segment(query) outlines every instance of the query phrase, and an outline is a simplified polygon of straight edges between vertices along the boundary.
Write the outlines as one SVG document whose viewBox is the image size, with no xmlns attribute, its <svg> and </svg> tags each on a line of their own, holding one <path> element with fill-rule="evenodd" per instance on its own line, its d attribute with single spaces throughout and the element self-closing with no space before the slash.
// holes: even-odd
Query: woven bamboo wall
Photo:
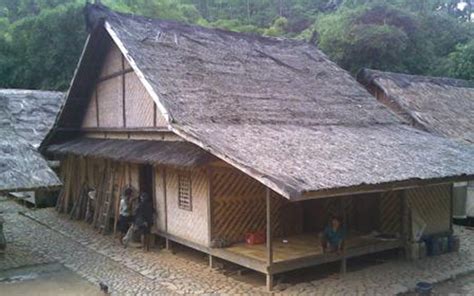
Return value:
<svg viewBox="0 0 474 296">
<path fill-rule="evenodd" d="M 165 214 L 166 216 L 165 205 L 164 180 L 163 178 L 164 174 L 164 168 L 160 167 L 156 167 L 155 170 L 155 210 L 157 214 L 156 220 L 155 222 L 157 227 L 159 231 L 166 231 L 166 227 L 165 225 L 166 219 Z"/>
<path fill-rule="evenodd" d="M 134 187 L 135 188 L 139 189 L 140 182 L 139 181 L 139 165 L 135 164 L 129 164 L 128 166 L 130 182 L 130 185 Z"/>
<path fill-rule="evenodd" d="M 380 217 L 380 231 L 384 233 L 391 234 L 396 234 L 401 232 L 401 218 L 402 208 L 401 197 L 402 191 L 390 191 L 382 193 L 381 198 L 379 205 Z"/>
<path fill-rule="evenodd" d="M 122 86 L 122 77 L 119 76 L 108 80 L 103 81 L 97 84 L 97 94 L 99 117 L 99 127 L 123 127 L 123 109 Z"/>
<path fill-rule="evenodd" d="M 208 179 L 207 174 L 203 171 L 198 170 L 188 171 L 182 171 L 166 169 L 167 213 L 168 233 L 208 247 L 209 242 L 208 223 Z M 192 204 L 192 211 L 181 209 L 178 205 L 178 174 L 190 174 L 191 178 Z"/>
<path fill-rule="evenodd" d="M 111 46 L 104 60 L 104 63 L 102 67 L 101 72 L 99 77 L 103 78 L 104 77 L 113 74 L 122 70 L 122 55 L 119 49 L 114 45 L 112 46 Z"/>
<path fill-rule="evenodd" d="M 212 239 L 224 239 L 230 242 L 235 242 L 242 241 L 246 233 L 256 231 L 265 231 L 266 227 L 266 189 L 262 184 L 242 173 L 234 169 L 222 168 L 214 168 L 212 175 L 211 183 L 212 199 Z M 300 233 L 302 232 L 302 209 L 300 203 L 290 203 L 282 197 L 273 193 L 272 196 L 272 214 L 273 236 L 283 236 Z"/>
<path fill-rule="evenodd" d="M 88 107 L 86 111 L 82 125 L 82 127 L 89 128 L 98 127 L 97 116 L 96 91 L 94 90 L 89 101 Z"/>
<path fill-rule="evenodd" d="M 112 162 L 98 159 L 79 157 L 70 155 L 61 162 L 60 173 L 64 183 L 64 187 L 58 199 L 57 209 L 61 212 L 65 212 L 75 219 L 84 219 L 89 218 L 94 227 L 100 226 L 105 221 L 99 217 L 107 211 L 109 219 L 105 220 L 109 228 L 102 231 L 106 232 L 114 227 L 118 218 L 119 198 L 122 191 L 125 187 L 127 183 L 126 169 L 127 165 L 123 163 Z M 96 197 L 91 205 L 93 209 L 93 216 L 88 215 L 88 209 L 89 199 L 87 195 L 87 191 L 93 188 L 96 190 Z M 105 202 L 107 193 L 112 193 L 110 199 L 110 206 Z"/>
<path fill-rule="evenodd" d="M 450 231 L 451 195 L 451 185 L 436 185 L 434 186 L 426 186 L 414 189 L 407 190 L 407 199 L 408 206 L 413 216 L 413 211 L 416 211 L 425 222 L 427 226 L 424 233 L 428 235 Z"/>
<path fill-rule="evenodd" d="M 112 46 L 107 54 L 102 67 L 100 77 L 102 80 L 98 82 L 94 89 L 93 94 L 89 101 L 89 106 L 85 112 L 85 116 L 82 127 L 89 128 L 98 127 L 111 128 L 119 128 L 128 127 L 132 128 L 147 127 L 166 127 L 167 125 L 165 118 L 155 106 L 155 103 L 139 79 L 135 72 L 131 72 L 124 74 L 119 73 L 125 70 L 130 70 L 131 68 L 127 61 L 123 59 L 122 55 L 116 46 Z M 124 120 L 124 110 L 123 105 L 125 101 L 125 123 Z M 125 96 L 122 92 L 125 87 Z M 114 74 L 119 74 L 114 78 Z M 97 97 L 97 104 L 95 101 Z"/>
<path fill-rule="evenodd" d="M 126 119 L 126 127 L 152 127 L 154 124 L 154 102 L 142 84 L 139 80 L 137 75 L 133 72 L 125 74 L 125 85 L 126 89 L 125 93 Z"/>
</svg>

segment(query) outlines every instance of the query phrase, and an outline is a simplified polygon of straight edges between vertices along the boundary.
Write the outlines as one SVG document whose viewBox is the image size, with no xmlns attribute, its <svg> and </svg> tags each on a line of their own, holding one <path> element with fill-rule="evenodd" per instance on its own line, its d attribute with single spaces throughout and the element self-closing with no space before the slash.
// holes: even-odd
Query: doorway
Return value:
<svg viewBox="0 0 474 296">
<path fill-rule="evenodd" d="M 140 192 L 144 192 L 148 194 L 149 197 L 153 199 L 153 186 L 154 182 L 153 181 L 153 166 L 149 165 L 142 165 L 141 167 L 140 165 L 139 176 L 139 188 Z"/>
</svg>

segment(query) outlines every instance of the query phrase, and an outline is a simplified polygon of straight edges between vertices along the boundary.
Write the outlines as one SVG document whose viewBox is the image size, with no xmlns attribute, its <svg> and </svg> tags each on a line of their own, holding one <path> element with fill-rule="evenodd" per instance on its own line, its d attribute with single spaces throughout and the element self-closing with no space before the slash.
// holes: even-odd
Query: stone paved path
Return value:
<svg viewBox="0 0 474 296">
<path fill-rule="evenodd" d="M 61 234 L 51 230 L 40 224 L 34 223 L 31 219 L 17 213 L 26 210 L 12 202 L 0 202 L 0 208 L 6 221 L 4 229 L 8 244 L 6 248 L 14 250 L 16 249 L 29 254 L 29 258 L 35 258 L 27 265 L 56 261 L 69 268 L 88 280 L 96 284 L 101 281 L 108 283 L 117 294 L 170 294 L 170 291 L 156 281 L 150 280 L 130 269 L 125 269 L 118 263 L 104 255 L 94 252 L 78 243 L 69 239 Z M 15 267 L 26 263 L 27 259 L 20 256 L 16 257 Z M 0 269 L 7 268 L 3 260 L 0 260 Z M 11 261 L 7 265 L 12 266 Z"/>
<path fill-rule="evenodd" d="M 87 223 L 70 220 L 67 216 L 59 215 L 52 209 L 28 210 L 10 201 L 0 201 L 0 211 L 8 210 L 5 216 L 7 221 L 6 234 L 11 247 L 33 255 L 41 261 L 56 260 L 94 283 L 106 281 L 117 294 L 167 294 L 171 293 L 182 294 L 265 294 L 263 277 L 257 276 L 252 284 L 236 276 L 228 277 L 226 271 L 209 269 L 204 255 L 194 252 L 190 255 L 185 252 L 174 255 L 165 251 L 154 251 L 146 253 L 141 250 L 132 248 L 124 249 L 110 236 L 98 235 Z M 462 244 L 460 252 L 425 259 L 415 262 L 396 260 L 350 272 L 342 277 L 331 277 L 289 285 L 279 285 L 286 290 L 278 292 L 284 294 L 331 295 L 335 294 L 352 295 L 390 295 L 406 292 L 414 287 L 417 281 L 437 282 L 446 280 L 456 274 L 463 274 L 474 270 L 474 231 L 456 227 L 456 231 L 461 237 Z M 23 210 L 24 215 L 16 214 Z"/>
</svg>

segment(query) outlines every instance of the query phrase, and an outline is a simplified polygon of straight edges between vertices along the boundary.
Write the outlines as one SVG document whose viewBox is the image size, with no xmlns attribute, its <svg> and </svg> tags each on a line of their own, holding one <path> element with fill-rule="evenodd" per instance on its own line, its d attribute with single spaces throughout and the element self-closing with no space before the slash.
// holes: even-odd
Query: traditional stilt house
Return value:
<svg viewBox="0 0 474 296">
<path fill-rule="evenodd" d="M 13 191 L 27 191 L 39 189 L 57 189 L 61 184 L 56 175 L 43 157 L 36 149 L 53 124 L 62 101 L 63 94 L 58 92 L 6 89 L 1 89 L 0 95 L 0 193 L 7 193 Z"/>
<path fill-rule="evenodd" d="M 461 141 L 474 146 L 474 81 L 469 81 L 449 78 L 420 76 L 386 72 L 368 69 L 362 69 L 358 75 L 358 80 L 382 103 L 392 110 L 400 117 L 412 124 L 413 126 L 436 135 Z M 467 217 L 474 217 L 474 181 L 454 184 L 454 207 L 453 212 L 454 218 L 463 219 Z M 464 159 L 469 165 L 474 166 L 474 159 Z"/>
<path fill-rule="evenodd" d="M 274 274 L 331 261 L 342 261 L 355 256 L 404 247 L 410 235 L 408 219 L 410 211 L 417 210 L 424 216 L 429 233 L 450 233 L 451 182 L 468 178 L 474 174 L 474 168 L 464 160 L 474 158 L 473 148 L 410 127 L 377 101 L 345 71 L 332 62 L 314 46 L 303 42 L 260 37 L 112 12 L 103 6 L 89 5 L 87 11 L 90 33 L 64 106 L 53 131 L 41 147 L 45 153 L 56 155 L 62 159 L 65 186 L 59 207 L 82 219 L 85 200 L 84 188 L 96 188 L 94 225 L 107 228 L 101 218 L 116 216 L 119 190 L 128 184 L 152 194 L 157 215 L 155 232 L 165 238 L 209 254 L 210 264 L 215 256 L 266 274 L 270 289 Z M 344 254 L 323 253 L 317 236 L 332 214 L 342 216 L 348 232 Z M 263 244 L 244 243 L 246 235 L 263 233 Z M 393 235 L 392 239 L 384 240 L 368 235 L 374 230 Z M 423 200 L 431 200 L 430 207 L 424 207 Z"/>
</svg>

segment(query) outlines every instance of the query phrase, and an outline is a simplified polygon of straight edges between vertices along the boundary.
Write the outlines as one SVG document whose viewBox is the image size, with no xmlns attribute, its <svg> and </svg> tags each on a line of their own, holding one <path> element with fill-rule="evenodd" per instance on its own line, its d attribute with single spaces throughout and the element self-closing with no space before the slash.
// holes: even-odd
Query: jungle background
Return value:
<svg viewBox="0 0 474 296">
<path fill-rule="evenodd" d="M 335 62 L 354 74 L 362 67 L 424 75 L 445 76 L 466 79 L 474 79 L 474 0 L 232 0 L 101 0 L 103 4 L 115 10 L 148 16 L 176 20 L 211 27 L 270 36 L 303 39 L 315 44 Z M 66 90 L 78 61 L 87 33 L 85 29 L 83 9 L 86 0 L 0 0 L 0 88 L 18 88 Z"/>
</svg>

